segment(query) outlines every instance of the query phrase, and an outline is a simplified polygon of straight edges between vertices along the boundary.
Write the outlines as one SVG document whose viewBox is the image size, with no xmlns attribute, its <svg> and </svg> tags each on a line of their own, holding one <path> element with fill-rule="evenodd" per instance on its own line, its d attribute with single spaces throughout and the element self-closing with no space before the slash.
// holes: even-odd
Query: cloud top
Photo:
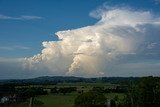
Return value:
<svg viewBox="0 0 160 107">
<path fill-rule="evenodd" d="M 123 57 L 127 58 L 130 56 L 132 57 L 136 55 L 137 56 L 146 52 L 150 52 L 156 45 L 158 43 L 153 41 L 155 40 L 150 41 L 151 36 L 153 36 L 152 33 L 149 34 L 148 32 L 158 32 L 160 29 L 160 17 L 157 17 L 148 11 L 140 11 L 128 10 L 116 8 L 109 10 L 101 9 L 101 11 L 95 11 L 90 14 L 93 16 L 98 16 L 99 20 L 96 24 L 89 26 L 84 27 L 71 30 L 59 31 L 55 34 L 59 37 L 59 41 L 46 41 L 42 43 L 44 48 L 41 53 L 29 58 L 25 58 L 24 63 L 24 67 L 26 68 L 39 70 L 45 68 L 50 72 L 54 74 L 64 75 L 87 76 L 87 77 L 94 76 L 105 76 L 109 75 L 111 71 L 111 67 L 121 61 Z M 158 34 L 156 33 L 153 35 L 160 40 Z M 151 31 L 150 28 L 156 28 L 155 31 Z M 112 75 L 116 74 L 114 71 Z"/>
</svg>

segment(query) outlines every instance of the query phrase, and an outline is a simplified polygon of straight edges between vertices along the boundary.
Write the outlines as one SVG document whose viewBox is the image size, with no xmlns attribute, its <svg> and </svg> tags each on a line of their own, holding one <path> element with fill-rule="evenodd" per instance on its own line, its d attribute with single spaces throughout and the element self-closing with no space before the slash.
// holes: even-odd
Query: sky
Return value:
<svg viewBox="0 0 160 107">
<path fill-rule="evenodd" d="M 160 22 L 160 0 L 44 0 L 0 0 L 0 75 L 0 79 L 8 79 L 31 78 L 41 76 L 71 76 L 94 77 L 101 77 L 105 76 L 109 77 L 116 76 L 124 77 L 133 76 L 160 76 Z"/>
</svg>

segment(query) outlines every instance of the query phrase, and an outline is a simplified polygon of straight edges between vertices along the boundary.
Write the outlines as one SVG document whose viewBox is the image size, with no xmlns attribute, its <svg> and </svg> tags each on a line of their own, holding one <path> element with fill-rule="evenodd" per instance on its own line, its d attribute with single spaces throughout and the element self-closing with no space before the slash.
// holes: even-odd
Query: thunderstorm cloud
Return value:
<svg viewBox="0 0 160 107">
<path fill-rule="evenodd" d="M 83 76 L 102 76 L 113 75 L 119 74 L 120 70 L 112 73 L 111 69 L 117 68 L 113 65 L 119 64 L 118 66 L 123 63 L 127 63 L 124 60 L 135 58 L 134 60 L 138 60 L 140 57 L 145 59 L 149 59 L 146 54 L 152 54 L 150 53 L 160 54 L 154 48 L 158 48 L 160 37 L 159 38 L 160 30 L 160 17 L 154 15 L 148 11 L 137 11 L 129 9 L 120 9 L 116 8 L 118 9 L 113 9 L 109 10 L 105 9 L 99 9 L 90 13 L 90 15 L 100 19 L 97 23 L 93 25 L 75 29 L 62 31 L 59 31 L 55 33 L 58 37 L 60 41 L 46 41 L 42 43 L 44 48 L 41 53 L 29 58 L 26 58 L 24 62 L 24 67 L 31 69 L 35 69 L 39 70 L 45 67 L 48 70 L 54 74 L 70 75 Z M 138 63 L 143 60 L 138 61 L 137 66 L 134 64 L 136 70 L 138 70 Z M 145 64 L 139 68 L 144 69 Z M 143 70 L 142 70 L 140 74 L 145 74 Z M 130 64 L 125 66 L 131 66 L 132 61 Z M 125 68 L 128 70 L 130 68 Z M 156 38 L 158 39 L 151 39 Z M 134 69 L 134 67 L 131 68 Z"/>
<path fill-rule="evenodd" d="M 69 30 L 59 31 L 54 34 L 58 36 L 59 41 L 44 41 L 42 44 L 44 48 L 42 49 L 41 53 L 37 54 L 32 57 L 26 58 L 21 58 L 18 62 L 22 63 L 16 66 L 22 66 L 21 69 L 26 72 L 32 72 L 31 74 L 41 73 L 43 75 L 69 75 L 90 77 L 95 76 L 135 76 L 156 75 L 160 75 L 159 71 L 160 67 L 159 57 L 160 55 L 160 34 L 160 16 L 155 15 L 149 11 L 140 11 L 136 10 L 119 8 L 111 9 L 98 9 L 90 13 L 91 17 L 98 18 L 99 21 L 93 25 L 90 25 L 85 27 Z"/>
</svg>

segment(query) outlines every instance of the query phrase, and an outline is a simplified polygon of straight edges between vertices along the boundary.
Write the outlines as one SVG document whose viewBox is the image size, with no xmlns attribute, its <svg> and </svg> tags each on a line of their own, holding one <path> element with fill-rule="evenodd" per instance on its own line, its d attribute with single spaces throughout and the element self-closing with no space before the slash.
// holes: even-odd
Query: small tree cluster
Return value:
<svg viewBox="0 0 160 107">
<path fill-rule="evenodd" d="M 78 96 L 75 100 L 75 107 L 107 107 L 107 100 L 105 96 L 101 93 L 95 92 L 86 92 L 88 93 L 83 93 Z"/>
</svg>

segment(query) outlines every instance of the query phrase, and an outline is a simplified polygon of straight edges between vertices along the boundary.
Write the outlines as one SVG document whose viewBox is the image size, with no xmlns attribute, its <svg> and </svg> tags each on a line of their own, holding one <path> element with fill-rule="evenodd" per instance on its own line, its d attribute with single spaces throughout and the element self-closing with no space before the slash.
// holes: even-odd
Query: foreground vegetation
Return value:
<svg viewBox="0 0 160 107">
<path fill-rule="evenodd" d="M 66 95 L 62 94 L 53 94 L 45 95 L 37 96 L 35 99 L 36 103 L 35 101 L 35 104 L 33 104 L 33 107 L 74 107 L 75 98 L 78 98 L 76 97 L 82 94 L 76 93 L 67 93 Z M 114 99 L 117 95 L 119 99 L 119 100 L 123 100 L 123 99 L 125 95 L 124 94 L 116 93 L 107 93 L 109 94 L 105 94 L 105 97 L 109 99 Z M 28 101 L 18 104 L 18 107 L 28 107 L 29 103 L 29 99 Z"/>
<path fill-rule="evenodd" d="M 69 93 L 65 95 L 61 94 L 52 94 L 39 96 L 35 98 L 36 99 L 34 100 L 39 102 L 39 104 L 35 103 L 34 102 L 33 107 L 73 107 L 74 105 L 74 99 L 79 95 L 76 93 Z M 18 105 L 18 107 L 28 107 L 29 103 L 29 101 L 27 102 L 25 102 Z"/>
<path fill-rule="evenodd" d="M 0 106 L 3 107 L 28 107 L 30 103 L 31 105 L 29 106 L 36 107 L 160 107 L 160 78 L 158 77 L 144 77 L 137 80 L 131 81 L 119 81 L 119 83 L 115 83 L 103 82 L 100 81 L 96 82 L 72 82 L 66 83 L 68 82 L 62 82 L 54 84 L 44 85 L 39 84 L 37 85 L 17 85 L 1 85 L 0 90 L 0 97 L 1 99 L 8 94 L 10 95 L 10 99 L 3 103 L 1 101 Z M 33 100 L 32 104 L 31 102 L 31 97 Z"/>
</svg>

